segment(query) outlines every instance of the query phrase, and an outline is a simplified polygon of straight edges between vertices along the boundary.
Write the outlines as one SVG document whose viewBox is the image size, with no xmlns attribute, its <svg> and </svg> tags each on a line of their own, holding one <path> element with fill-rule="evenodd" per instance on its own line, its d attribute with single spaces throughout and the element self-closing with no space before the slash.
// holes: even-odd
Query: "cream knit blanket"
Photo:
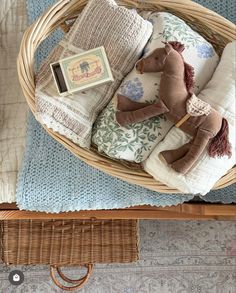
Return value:
<svg viewBox="0 0 236 293">
<path fill-rule="evenodd" d="M 124 77 L 133 67 L 140 56 L 144 47 L 151 35 L 152 31 L 152 27 L 151 23 L 145 20 L 135 12 L 119 6 L 112 0 L 91 0 L 78 18 L 69 32 L 52 52 L 42 66 L 37 76 L 36 93 L 37 119 L 43 124 L 83 147 L 89 147 L 91 140 L 91 132 L 93 124 L 98 114 L 106 105 L 112 97 Z M 96 88 L 70 95 L 66 97 L 62 97 L 58 95 L 50 69 L 49 64 L 62 58 L 78 53 L 82 51 L 90 49 L 104 45 L 115 81 L 111 84 L 104 85 Z"/>
</svg>

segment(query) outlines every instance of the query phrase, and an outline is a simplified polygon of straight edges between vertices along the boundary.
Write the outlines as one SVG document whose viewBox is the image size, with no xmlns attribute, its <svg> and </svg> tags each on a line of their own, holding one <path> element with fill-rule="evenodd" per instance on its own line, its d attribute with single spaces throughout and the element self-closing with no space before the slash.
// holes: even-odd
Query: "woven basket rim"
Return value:
<svg viewBox="0 0 236 293">
<path fill-rule="evenodd" d="M 84 8 L 88 0 L 60 0 L 39 17 L 25 32 L 23 36 L 17 62 L 17 66 L 19 81 L 28 104 L 33 114 L 36 114 L 35 97 L 34 64 L 34 53 L 41 42 L 66 20 L 71 18 Z M 236 39 L 235 34 L 236 26 L 232 23 L 216 13 L 196 3 L 189 0 L 124 0 L 116 2 L 129 8 L 135 8 L 140 11 L 144 10 L 155 11 L 167 11 L 175 14 L 190 23 L 208 28 L 216 37 L 215 46 L 219 45 L 219 52 L 221 52 L 226 44 L 231 41 Z M 137 185 L 147 188 L 147 189 L 164 193 L 182 193 L 178 190 L 167 186 L 163 183 L 155 180 L 151 175 L 147 174 L 144 170 L 135 168 L 131 169 L 125 164 L 102 155 L 93 150 L 83 149 L 68 139 L 55 132 L 43 125 L 42 125 L 47 132 L 51 136 L 87 164 L 100 170 L 112 176 Z M 236 182 L 236 165 L 231 170 L 216 183 L 213 189 L 219 189 L 230 185 Z"/>
</svg>

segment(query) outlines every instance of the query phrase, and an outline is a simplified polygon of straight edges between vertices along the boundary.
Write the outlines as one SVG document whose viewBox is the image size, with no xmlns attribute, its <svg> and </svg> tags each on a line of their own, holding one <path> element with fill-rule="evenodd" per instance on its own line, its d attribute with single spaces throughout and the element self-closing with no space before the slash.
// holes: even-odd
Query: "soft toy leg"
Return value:
<svg viewBox="0 0 236 293">
<path fill-rule="evenodd" d="M 198 129 L 197 133 L 189 150 L 185 156 L 178 160 L 174 162 L 171 166 L 175 171 L 180 173 L 185 174 L 192 168 L 194 164 L 198 159 L 206 147 L 209 141 L 213 136 L 211 132 L 202 129 Z"/>
<path fill-rule="evenodd" d="M 160 158 L 164 160 L 167 164 L 171 164 L 186 155 L 186 154 L 189 150 L 191 145 L 191 142 L 189 142 L 176 149 L 163 151 L 159 154 Z"/>
<path fill-rule="evenodd" d="M 117 110 L 124 111 L 132 111 L 144 108 L 146 106 L 147 106 L 151 104 L 145 103 L 141 103 L 130 100 L 128 97 L 118 94 L 117 95 Z"/>
<path fill-rule="evenodd" d="M 134 111 L 121 111 L 116 113 L 116 119 L 118 123 L 122 126 L 125 126 L 133 123 L 137 123 L 159 115 L 165 113 L 169 111 L 165 105 L 161 100 L 154 104 L 150 104 L 140 109 L 138 109 Z"/>
</svg>

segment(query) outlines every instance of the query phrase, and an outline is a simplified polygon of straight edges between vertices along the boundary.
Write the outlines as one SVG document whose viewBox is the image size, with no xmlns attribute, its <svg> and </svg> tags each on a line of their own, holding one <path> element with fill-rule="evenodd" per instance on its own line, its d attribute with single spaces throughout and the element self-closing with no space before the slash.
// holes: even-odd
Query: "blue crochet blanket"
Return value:
<svg viewBox="0 0 236 293">
<path fill-rule="evenodd" d="M 32 114 L 29 115 L 27 138 L 25 153 L 20 173 L 19 173 L 16 199 L 19 209 L 38 211 L 55 212 L 67 211 L 123 208 L 137 205 L 148 204 L 162 207 L 167 206 L 176 205 L 192 199 L 194 195 L 165 194 L 151 191 L 138 186 L 129 184 L 121 180 L 109 176 L 89 166 L 74 156 L 61 145 L 49 136 L 38 123 L 34 118 Z M 203 198 L 206 201 L 227 203 L 236 202 L 236 184 L 221 190 L 211 192 Z M 61 31 L 57 31 L 40 45 L 36 55 L 36 66 L 38 66 L 62 37 Z M 55 0 L 28 0 L 28 11 L 29 23 L 37 19 L 46 8 L 55 2 Z M 232 20 L 235 15 L 233 11 L 234 8 L 233 1 L 227 1 L 229 5 L 225 7 L 220 5 L 222 5 L 222 1 L 214 1 L 209 8 L 214 9 L 219 9 L 222 14 Z M 205 4 L 206 1 L 197 1 Z"/>
</svg>

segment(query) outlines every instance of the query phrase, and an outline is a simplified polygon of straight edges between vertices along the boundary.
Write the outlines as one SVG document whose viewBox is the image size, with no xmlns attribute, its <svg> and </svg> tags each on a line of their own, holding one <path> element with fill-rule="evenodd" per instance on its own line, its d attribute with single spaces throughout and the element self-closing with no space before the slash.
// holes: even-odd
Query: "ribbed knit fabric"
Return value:
<svg viewBox="0 0 236 293">
<path fill-rule="evenodd" d="M 50 54 L 40 69 L 36 79 L 36 99 L 37 119 L 43 124 L 83 147 L 89 147 L 91 140 L 91 133 L 93 124 L 98 114 L 106 105 L 112 97 L 115 91 L 119 86 L 122 80 L 131 69 L 139 58 L 152 32 L 152 25 L 149 21 L 145 20 L 135 12 L 119 6 L 112 0 L 90 0 L 73 25 L 69 32 Z M 50 64 L 66 57 L 83 52 L 82 51 L 104 46 L 114 78 L 114 82 L 78 93 L 74 93 L 68 97 L 61 97 L 58 93 L 51 73 Z"/>
<path fill-rule="evenodd" d="M 27 141 L 24 158 L 20 174 L 18 179 L 17 198 L 17 203 L 20 209 L 39 211 L 55 212 L 75 210 L 124 208 L 130 206 L 142 204 L 147 204 L 159 206 L 165 206 L 176 205 L 185 201 L 192 199 L 193 195 L 172 195 L 159 193 L 150 191 L 144 188 L 129 184 L 118 179 L 109 176 L 83 163 L 47 134 L 34 118 L 31 114 L 29 117 Z M 236 184 L 229 187 L 211 192 L 203 198 L 207 201 L 228 203 L 236 202 L 236 193 L 235 195 Z M 57 31 L 42 43 L 36 55 L 36 63 L 39 64 L 45 58 L 55 45 L 62 37 L 61 33 Z M 46 0 L 42 1 L 34 0 L 28 0 L 28 14 L 30 23 L 36 19 L 55 0 Z M 222 1 L 216 0 L 214 4 L 217 2 L 220 6 Z"/>
<path fill-rule="evenodd" d="M 209 9 L 210 9 L 221 15 L 227 19 L 234 23 L 236 23 L 236 9 L 235 0 L 196 0 L 193 2 L 197 2 L 197 3 L 202 5 Z"/>
</svg>

